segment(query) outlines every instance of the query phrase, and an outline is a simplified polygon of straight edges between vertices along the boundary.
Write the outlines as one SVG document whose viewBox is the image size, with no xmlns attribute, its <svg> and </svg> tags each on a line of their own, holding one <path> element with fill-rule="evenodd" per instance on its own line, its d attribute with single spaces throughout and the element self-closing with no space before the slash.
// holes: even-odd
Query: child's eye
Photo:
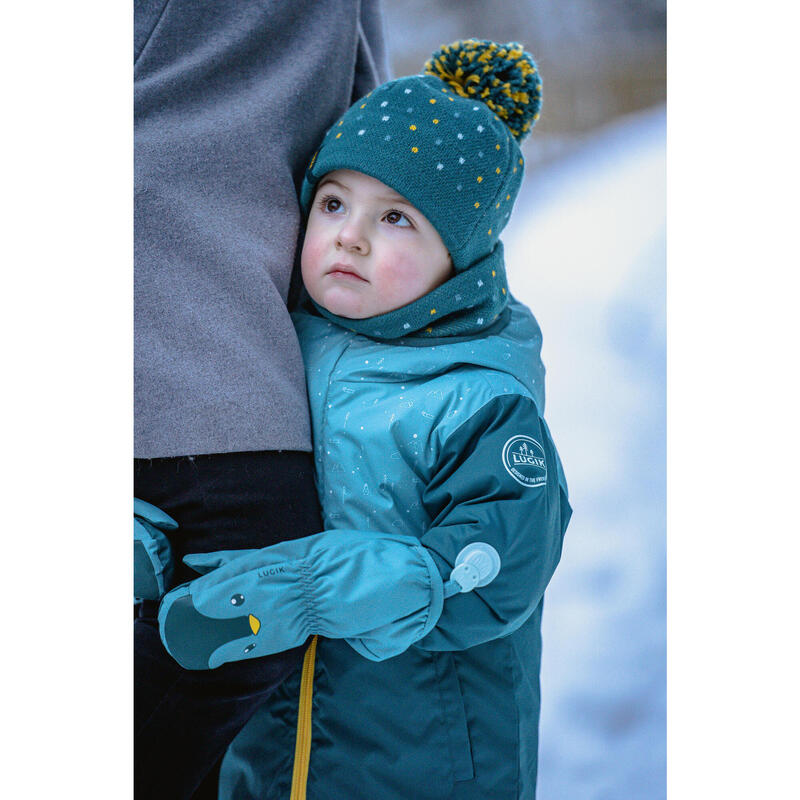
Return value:
<svg viewBox="0 0 800 800">
<path fill-rule="evenodd" d="M 409 219 L 403 213 L 396 210 L 390 210 L 384 217 L 385 221 L 392 225 L 400 227 L 413 227 Z"/>
<path fill-rule="evenodd" d="M 318 201 L 318 205 L 323 212 L 332 213 L 336 213 L 341 210 L 342 204 L 340 200 L 334 196 L 324 196 Z"/>
</svg>

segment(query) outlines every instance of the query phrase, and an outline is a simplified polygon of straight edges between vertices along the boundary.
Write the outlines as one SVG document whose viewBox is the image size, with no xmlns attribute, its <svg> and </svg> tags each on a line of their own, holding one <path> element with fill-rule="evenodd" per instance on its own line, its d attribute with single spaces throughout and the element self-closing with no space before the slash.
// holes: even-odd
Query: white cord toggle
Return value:
<svg viewBox="0 0 800 800">
<path fill-rule="evenodd" d="M 455 566 L 450 575 L 450 580 L 457 583 L 462 593 L 471 591 L 475 588 L 488 585 L 499 573 L 501 562 L 499 554 L 491 545 L 481 542 L 476 542 L 468 545 L 459 552 L 455 562 Z"/>
</svg>

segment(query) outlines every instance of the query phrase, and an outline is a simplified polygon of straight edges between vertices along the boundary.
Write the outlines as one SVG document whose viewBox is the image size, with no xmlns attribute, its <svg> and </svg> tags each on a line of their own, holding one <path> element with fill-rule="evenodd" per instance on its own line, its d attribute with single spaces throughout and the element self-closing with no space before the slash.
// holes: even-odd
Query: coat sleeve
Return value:
<svg viewBox="0 0 800 800">
<path fill-rule="evenodd" d="M 534 612 L 560 558 L 563 535 L 571 515 L 562 468 L 548 429 L 531 398 L 512 394 L 493 398 L 451 434 L 442 445 L 435 472 L 423 494 L 423 502 L 433 522 L 420 541 L 432 555 L 444 578 L 450 574 L 459 552 L 470 542 L 487 542 L 499 553 L 501 562 L 499 573 L 488 585 L 448 598 L 436 626 L 417 645 L 430 650 L 460 650 L 512 633 Z"/>
<path fill-rule="evenodd" d="M 564 481 L 550 435 L 532 400 L 515 394 L 493 398 L 443 441 L 422 499 L 432 520 L 421 539 L 389 532 L 335 529 L 247 553 L 235 551 L 188 556 L 183 560 L 205 575 L 170 592 L 163 598 L 159 612 L 160 634 L 167 650 L 187 669 L 214 668 L 226 662 L 265 655 L 294 647 L 313 634 L 343 639 L 367 659 L 379 661 L 395 656 L 414 645 L 433 650 L 463 649 L 513 632 L 534 611 L 558 561 L 563 533 L 570 514 Z M 464 594 L 450 577 L 458 555 L 467 545 L 481 542 L 491 545 L 501 557 L 500 573 L 487 585 Z"/>
</svg>

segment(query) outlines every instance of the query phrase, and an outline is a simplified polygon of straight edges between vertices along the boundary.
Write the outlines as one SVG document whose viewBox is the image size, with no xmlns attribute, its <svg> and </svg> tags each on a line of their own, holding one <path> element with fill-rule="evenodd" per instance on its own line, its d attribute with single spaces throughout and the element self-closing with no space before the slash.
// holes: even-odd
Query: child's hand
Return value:
<svg viewBox="0 0 800 800">
<path fill-rule="evenodd" d="M 365 658 L 378 661 L 400 653 L 429 632 L 441 613 L 444 596 L 443 581 L 431 556 L 415 537 L 380 532 L 335 530 L 253 551 L 229 551 L 185 556 L 184 562 L 203 575 L 170 591 L 162 600 L 158 614 L 160 635 L 168 652 L 186 669 L 213 669 L 224 663 L 267 655 L 300 646 L 312 634 L 344 639 Z"/>
<path fill-rule="evenodd" d="M 163 531 L 178 529 L 178 523 L 160 509 L 144 501 L 134 498 L 134 597 L 139 600 L 159 600 L 168 589 L 173 570 L 172 554 L 169 542 Z"/>
</svg>

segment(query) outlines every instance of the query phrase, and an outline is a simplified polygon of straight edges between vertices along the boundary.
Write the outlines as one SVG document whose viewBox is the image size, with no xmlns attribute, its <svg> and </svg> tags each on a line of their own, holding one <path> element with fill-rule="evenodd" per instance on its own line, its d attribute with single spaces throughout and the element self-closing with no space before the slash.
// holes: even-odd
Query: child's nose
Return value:
<svg viewBox="0 0 800 800">
<path fill-rule="evenodd" d="M 337 247 L 363 255 L 369 254 L 369 242 L 362 225 L 357 220 L 349 219 L 339 229 L 336 242 Z"/>
</svg>

